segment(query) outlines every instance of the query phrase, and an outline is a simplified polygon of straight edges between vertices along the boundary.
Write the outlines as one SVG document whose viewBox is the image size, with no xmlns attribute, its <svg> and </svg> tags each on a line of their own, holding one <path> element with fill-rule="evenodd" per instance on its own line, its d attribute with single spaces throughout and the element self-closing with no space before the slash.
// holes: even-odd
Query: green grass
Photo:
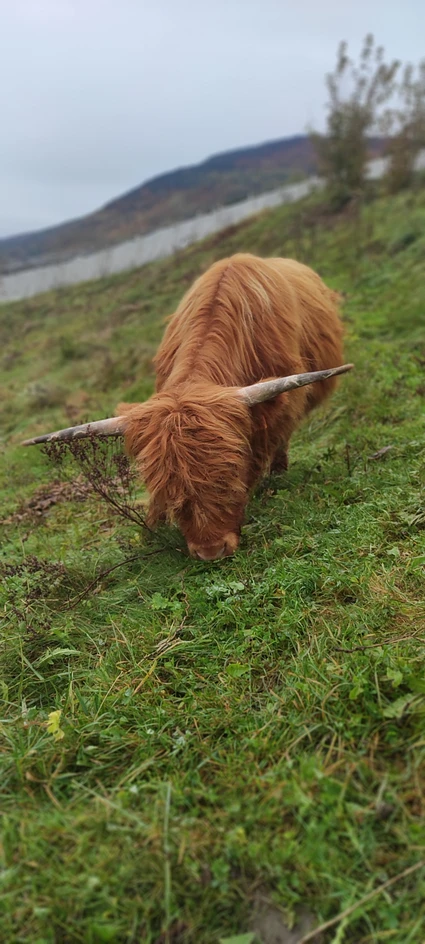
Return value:
<svg viewBox="0 0 425 944">
<path fill-rule="evenodd" d="M 207 944 L 250 931 L 258 894 L 280 906 L 289 923 L 302 905 L 320 922 L 333 918 L 379 885 L 425 857 L 424 801 L 425 745 L 425 511 L 424 507 L 425 283 L 425 194 L 370 203 L 358 219 L 329 220 L 316 202 L 279 209 L 167 261 L 139 271 L 0 308 L 2 576 L 0 593 L 2 722 L 1 791 L 3 865 L 0 917 L 0 938 L 8 944 L 187 942 Z M 152 537 L 116 516 L 96 497 L 31 509 L 27 503 L 54 489 L 58 473 L 40 449 L 21 450 L 23 437 L 110 412 L 120 399 L 146 398 L 154 387 L 150 360 L 163 331 L 163 321 L 194 277 L 216 258 L 240 249 L 295 256 L 313 265 L 333 287 L 345 292 L 346 355 L 356 366 L 325 410 L 314 414 L 292 442 L 289 473 L 266 481 L 250 504 L 240 550 L 234 558 L 206 566 L 182 555 L 179 534 L 168 530 Z M 323 939 L 328 944 L 422 944 L 425 919 L 425 869 L 418 869 L 334 926 Z M 116 568 L 78 602 L 78 594 L 101 572 L 136 554 L 137 559 Z M 46 726 L 50 712 L 61 710 L 57 734 Z M 64 471 L 71 481 L 79 472 L 69 460 Z M 379 459 L 368 458 L 388 444 L 393 448 Z"/>
</svg>

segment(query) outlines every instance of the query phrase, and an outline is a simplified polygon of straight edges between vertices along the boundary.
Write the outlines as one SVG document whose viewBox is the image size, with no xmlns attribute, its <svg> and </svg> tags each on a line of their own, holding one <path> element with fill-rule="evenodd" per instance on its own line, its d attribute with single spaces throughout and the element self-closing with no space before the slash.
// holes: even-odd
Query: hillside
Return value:
<svg viewBox="0 0 425 944">
<path fill-rule="evenodd" d="M 179 169 L 156 177 L 115 200 L 96 212 L 82 218 L 40 231 L 0 240 L 0 272 L 15 271 L 26 267 L 48 264 L 109 246 L 173 223 L 192 218 L 198 214 L 259 194 L 311 174 L 316 170 L 316 159 L 309 138 L 301 135 L 256 146 L 219 154 L 196 166 Z M 375 156 L 382 151 L 382 142 L 374 138 L 370 143 L 370 155 Z"/>
<path fill-rule="evenodd" d="M 318 199 L 278 209 L 145 269 L 0 307 L 1 546 L 0 621 L 2 900 L 0 939 L 10 944 L 220 944 L 272 944 L 301 913 L 304 929 L 331 920 L 321 944 L 422 944 L 425 921 L 425 603 L 424 427 L 425 365 L 425 192 L 370 203 L 358 216 L 330 217 Z M 121 399 L 144 399 L 153 390 L 151 359 L 163 331 L 163 322 L 189 284 L 211 261 L 237 250 L 294 256 L 313 265 L 330 285 L 345 293 L 346 356 L 356 364 L 326 409 L 313 415 L 291 444 L 289 472 L 265 482 L 251 502 L 238 555 L 208 566 L 186 558 L 178 532 L 163 528 L 151 536 L 90 492 L 80 467 L 69 457 L 57 468 L 39 448 L 21 449 L 21 438 L 110 413 Z M 113 445 L 96 468 L 116 475 Z"/>
</svg>

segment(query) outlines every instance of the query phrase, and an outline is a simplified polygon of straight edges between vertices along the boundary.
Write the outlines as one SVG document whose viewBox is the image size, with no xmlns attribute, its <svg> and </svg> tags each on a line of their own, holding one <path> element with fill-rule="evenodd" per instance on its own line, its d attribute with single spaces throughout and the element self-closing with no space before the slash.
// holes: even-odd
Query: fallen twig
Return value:
<svg viewBox="0 0 425 944">
<path fill-rule="evenodd" d="M 385 890 L 404 878 L 425 866 L 425 859 L 407 868 L 397 875 L 389 879 L 341 912 L 334 918 L 327 921 L 305 935 L 300 939 L 299 944 L 306 944 L 310 941 L 314 941 L 317 935 L 336 925 L 356 911 L 373 898 L 380 894 Z"/>
<path fill-rule="evenodd" d="M 350 452 L 351 446 L 347 443 L 346 442 L 345 449 L 345 455 L 347 467 L 347 471 L 349 478 L 351 475 L 351 467 Z"/>
</svg>

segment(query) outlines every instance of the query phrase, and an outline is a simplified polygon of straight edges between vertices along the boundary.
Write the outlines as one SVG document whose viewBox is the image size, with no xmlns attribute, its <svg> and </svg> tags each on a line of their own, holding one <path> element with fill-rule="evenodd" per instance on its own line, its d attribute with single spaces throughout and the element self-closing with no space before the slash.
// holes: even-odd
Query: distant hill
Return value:
<svg viewBox="0 0 425 944">
<path fill-rule="evenodd" d="M 6 273 L 25 268 L 49 264 L 101 249 L 214 209 L 223 205 L 228 205 L 308 176 L 317 170 L 316 157 L 309 137 L 300 135 L 259 145 L 218 154 L 197 165 L 178 169 L 158 176 L 114 200 L 99 210 L 86 216 L 48 229 L 0 239 L 0 272 Z M 370 141 L 370 154 L 375 157 L 383 148 L 378 138 Z"/>
</svg>

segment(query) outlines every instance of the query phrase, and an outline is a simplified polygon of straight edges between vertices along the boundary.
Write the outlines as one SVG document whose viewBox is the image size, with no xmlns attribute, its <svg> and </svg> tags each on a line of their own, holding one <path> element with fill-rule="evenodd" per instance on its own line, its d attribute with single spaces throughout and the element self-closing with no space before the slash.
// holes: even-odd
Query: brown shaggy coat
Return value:
<svg viewBox="0 0 425 944">
<path fill-rule="evenodd" d="M 338 312 L 338 298 L 309 267 L 288 259 L 262 259 L 249 254 L 238 254 L 213 264 L 188 290 L 169 323 L 155 359 L 157 378 L 155 395 L 144 404 L 121 404 L 118 411 L 126 414 L 126 448 L 135 457 L 149 493 L 151 523 L 163 517 L 176 522 L 184 534 L 191 552 L 205 559 L 232 553 L 238 543 L 244 512 L 251 489 L 269 469 L 287 468 L 287 448 L 292 434 L 305 415 L 334 389 L 335 378 L 286 392 L 269 401 L 250 408 L 241 401 L 235 388 L 275 377 L 336 367 L 342 364 L 342 328 Z"/>
</svg>

